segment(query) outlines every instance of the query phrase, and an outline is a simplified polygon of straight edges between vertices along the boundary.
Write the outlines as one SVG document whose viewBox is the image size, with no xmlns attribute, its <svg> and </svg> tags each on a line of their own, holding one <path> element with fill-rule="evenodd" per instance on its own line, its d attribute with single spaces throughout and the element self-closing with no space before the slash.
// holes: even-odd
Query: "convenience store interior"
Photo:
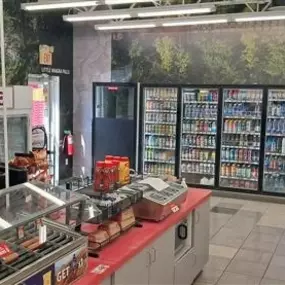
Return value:
<svg viewBox="0 0 285 285">
<path fill-rule="evenodd" d="M 12 275 L 18 273 L 25 254 L 35 261 L 46 256 L 50 249 L 59 249 L 55 241 L 65 243 L 71 236 L 74 242 L 67 261 L 57 261 L 51 265 L 53 273 L 48 278 L 65 278 L 69 274 L 69 284 L 140 285 L 152 284 L 193 285 L 285 285 L 285 77 L 284 68 L 285 60 L 284 5 L 282 1 L 260 0 L 223 1 L 219 2 L 194 1 L 100 0 L 96 1 L 72 0 L 3 1 L 3 14 L 0 0 L 0 26 L 4 20 L 4 35 L 0 32 L 0 42 L 5 52 L 2 56 L 0 102 L 0 145 L 0 238 L 6 240 L 11 225 L 14 234 L 6 242 L 17 254 L 0 257 L 7 266 L 0 267 L 0 285 L 8 285 L 5 271 L 9 270 L 8 278 L 19 278 L 15 284 L 37 284 L 31 275 L 20 276 Z M 139 191 L 129 198 L 125 186 L 138 178 L 156 177 L 171 186 L 173 191 L 157 189 L 150 201 L 163 206 L 163 212 L 151 211 L 148 203 L 136 208 L 147 197 Z M 22 231 L 35 239 L 34 233 L 48 237 L 37 239 L 32 254 Z M 63 220 L 68 226 L 62 234 L 57 222 Z M 63 267 L 67 264 L 73 269 L 71 276 Z M 40 262 L 42 278 L 48 273 Z M 38 225 L 44 221 L 48 234 Z M 39 247 L 49 239 L 48 247 Z M 117 201 L 117 196 L 127 198 Z M 51 282 L 42 284 L 62 285 Z"/>
</svg>

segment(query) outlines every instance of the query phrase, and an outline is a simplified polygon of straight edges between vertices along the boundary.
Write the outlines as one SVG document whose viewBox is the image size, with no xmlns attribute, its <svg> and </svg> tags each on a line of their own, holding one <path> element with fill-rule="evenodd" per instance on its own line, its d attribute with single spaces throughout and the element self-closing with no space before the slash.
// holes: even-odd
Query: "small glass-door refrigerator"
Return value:
<svg viewBox="0 0 285 285">
<path fill-rule="evenodd" d="M 233 87 L 229 88 L 223 88 L 223 110 L 221 143 L 220 162 L 220 169 L 219 186 L 229 188 L 244 190 L 258 190 L 260 153 L 261 137 L 262 104 L 263 102 L 263 89 L 255 87 Z"/>
<path fill-rule="evenodd" d="M 180 165 L 180 175 L 185 178 L 186 182 L 190 184 L 207 185 L 213 186 L 215 182 L 215 168 L 216 147 L 217 125 L 218 102 L 219 88 L 186 87 L 182 89 L 182 95 L 181 122 L 182 126 L 181 130 Z"/>
<path fill-rule="evenodd" d="M 285 89 L 274 89 L 268 89 L 267 115 L 266 126 L 265 149 L 264 165 L 263 184 L 263 191 L 270 192 L 285 193 L 285 188 L 284 190 L 285 182 Z"/>
<path fill-rule="evenodd" d="M 142 86 L 143 110 L 143 121 L 142 132 L 143 136 L 142 151 L 142 168 L 144 173 L 146 174 L 165 175 L 163 174 L 171 175 L 175 175 L 176 149 L 177 117 L 178 88 L 169 86 Z"/>
</svg>

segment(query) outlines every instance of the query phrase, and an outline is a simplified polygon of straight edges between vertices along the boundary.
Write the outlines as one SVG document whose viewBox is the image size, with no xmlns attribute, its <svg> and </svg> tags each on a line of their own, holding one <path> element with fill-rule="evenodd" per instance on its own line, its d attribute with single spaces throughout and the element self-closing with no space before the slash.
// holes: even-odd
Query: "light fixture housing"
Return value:
<svg viewBox="0 0 285 285">
<path fill-rule="evenodd" d="M 234 18 L 233 16 L 233 21 L 236 22 L 251 22 L 264 21 L 268 21 L 285 20 L 285 16 L 284 11 L 270 11 L 266 12 L 250 13 L 245 13 L 235 14 Z"/>
<path fill-rule="evenodd" d="M 140 28 L 145 28 L 166 27 L 183 26 L 192 25 L 215 24 L 228 22 L 226 15 L 219 15 L 219 17 L 216 15 L 209 16 L 200 16 L 180 18 L 167 18 L 147 20 L 137 20 L 121 22 L 116 22 L 107 24 L 97 25 L 94 26 L 95 30 L 103 30 L 107 31 L 116 30 L 127 30 L 131 28 L 134 29 L 137 27 Z"/>
<path fill-rule="evenodd" d="M 123 24 L 122 23 L 114 25 L 96 25 L 95 28 L 97 30 L 105 31 L 112 30 L 121 30 L 138 29 L 152 28 L 156 27 L 156 24 L 154 23 L 134 23 L 135 22 L 141 22 L 139 21 L 133 21 L 133 23 L 131 23 L 128 22 Z"/>
<path fill-rule="evenodd" d="M 83 1 L 77 0 L 61 0 L 55 1 L 45 0 L 40 2 L 24 3 L 21 4 L 21 10 L 32 11 L 55 10 L 60 9 L 78 8 L 83 7 L 88 7 L 98 5 L 98 1 L 96 0 L 81 0 Z"/>
<path fill-rule="evenodd" d="M 189 19 L 188 17 L 188 20 L 181 21 L 181 19 L 177 19 L 172 21 L 167 21 L 163 23 L 162 24 L 163 27 L 169 27 L 182 26 L 197 25 L 201 25 L 218 24 L 227 23 L 228 21 L 229 20 L 225 17 L 219 17 L 221 18 L 205 19 Z"/>
<path fill-rule="evenodd" d="M 158 0 L 150 1 L 152 0 L 103 0 L 99 3 L 101 4 L 110 5 L 117 5 L 128 4 L 139 3 L 143 3 L 158 2 Z"/>
<path fill-rule="evenodd" d="M 131 14 L 123 11 L 124 12 L 114 10 L 114 11 L 109 10 L 107 11 L 100 11 L 100 13 L 94 12 L 83 12 L 78 14 L 70 15 L 65 15 L 63 16 L 63 20 L 69 22 L 83 22 L 92 21 L 109 20 L 122 19 L 126 19 L 131 18 Z"/>
<path fill-rule="evenodd" d="M 139 20 L 120 22 L 94 26 L 95 30 L 104 30 L 108 31 L 115 30 L 125 30 L 139 28 L 169 27 L 184 26 L 203 25 L 220 24 L 232 22 L 245 22 L 264 21 L 285 20 L 285 15 L 280 11 L 275 11 L 273 12 L 260 12 L 240 13 L 226 14 L 208 15 L 179 18 L 166 18 L 147 20 Z"/>
<path fill-rule="evenodd" d="M 192 14 L 204 14 L 213 12 L 216 10 L 214 5 L 210 4 L 189 4 L 185 5 L 175 5 L 169 6 L 149 7 L 145 8 L 123 9 L 106 10 L 100 11 L 86 12 L 82 12 L 77 14 L 71 15 L 64 15 L 63 18 L 64 21 L 72 22 L 76 22 L 95 21 L 102 20 L 119 19 L 147 17 L 173 16 Z"/>
</svg>

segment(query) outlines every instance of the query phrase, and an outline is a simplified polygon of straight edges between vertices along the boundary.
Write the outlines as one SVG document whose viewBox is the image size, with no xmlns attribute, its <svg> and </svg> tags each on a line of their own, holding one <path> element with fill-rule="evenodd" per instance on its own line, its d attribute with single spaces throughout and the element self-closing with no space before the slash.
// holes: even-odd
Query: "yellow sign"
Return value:
<svg viewBox="0 0 285 285">
<path fill-rule="evenodd" d="M 52 275 L 50 270 L 48 273 L 47 271 L 47 273 L 43 275 L 43 284 L 46 285 L 51 285 L 52 283 Z"/>
<path fill-rule="evenodd" d="M 44 95 L 43 88 L 34 88 L 33 91 L 33 100 L 36 101 L 45 101 L 45 97 Z"/>
<path fill-rule="evenodd" d="M 53 46 L 44 45 L 40 45 L 39 48 L 39 59 L 40 65 L 46 65 L 51 66 L 53 62 L 53 58 L 54 48 Z"/>
</svg>

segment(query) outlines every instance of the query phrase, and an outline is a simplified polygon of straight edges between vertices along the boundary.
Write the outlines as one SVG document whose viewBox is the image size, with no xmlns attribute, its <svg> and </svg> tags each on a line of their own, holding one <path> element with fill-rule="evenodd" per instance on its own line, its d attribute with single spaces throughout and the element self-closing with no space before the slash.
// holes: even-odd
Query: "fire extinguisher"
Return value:
<svg viewBox="0 0 285 285">
<path fill-rule="evenodd" d="M 64 131 L 65 135 L 63 139 L 63 151 L 67 156 L 71 156 L 75 153 L 74 152 L 73 137 L 70 131 Z"/>
</svg>

